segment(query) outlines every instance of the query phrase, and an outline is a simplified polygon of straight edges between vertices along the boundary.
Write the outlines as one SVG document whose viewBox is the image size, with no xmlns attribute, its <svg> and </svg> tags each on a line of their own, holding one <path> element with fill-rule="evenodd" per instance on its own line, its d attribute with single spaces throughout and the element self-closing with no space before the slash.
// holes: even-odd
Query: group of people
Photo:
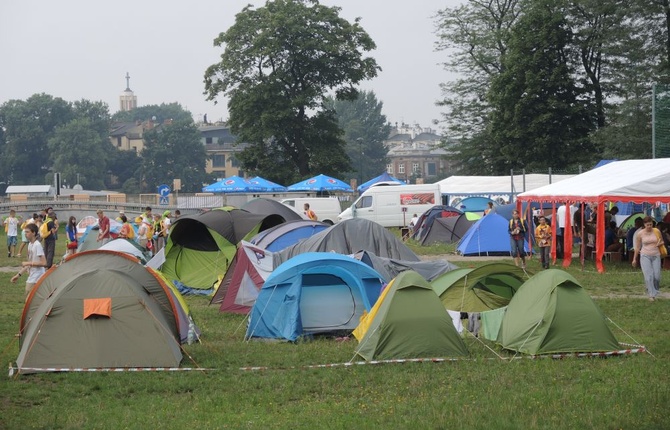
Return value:
<svg viewBox="0 0 670 430">
<path fill-rule="evenodd" d="M 134 219 L 134 226 L 122 211 L 117 219 L 122 224 L 117 237 L 135 241 L 145 252 L 153 254 L 157 253 L 165 246 L 173 221 L 179 218 L 181 214 L 179 210 L 175 211 L 174 216 L 168 209 L 161 214 L 153 213 L 151 207 L 147 206 L 142 214 Z"/>
<path fill-rule="evenodd" d="M 661 275 L 662 262 L 670 248 L 670 211 L 661 222 L 657 223 L 649 216 L 637 218 L 633 227 L 625 231 L 618 229 L 615 217 L 619 210 L 615 205 L 604 212 L 605 233 L 603 246 L 605 252 L 619 253 L 623 251 L 633 252 L 632 267 L 641 267 L 649 300 L 654 302 L 658 295 Z M 581 208 L 575 205 L 574 210 L 570 207 L 575 237 L 588 242 L 594 249 L 599 245 L 595 243 L 595 233 L 598 221 L 595 209 L 586 204 L 583 214 Z M 528 230 L 526 223 L 515 209 L 509 222 L 508 229 L 511 245 L 511 253 L 517 266 L 526 267 L 524 244 Z M 534 237 L 539 250 L 540 260 L 543 268 L 549 268 L 553 232 L 545 217 L 540 213 L 534 217 L 535 226 Z M 556 247 L 556 258 L 563 258 L 563 253 L 568 251 L 563 249 L 563 239 L 565 232 L 565 218 L 567 214 L 567 207 L 563 205 L 557 210 Z M 625 245 L 621 242 L 625 237 Z"/>
<path fill-rule="evenodd" d="M 41 276 L 53 265 L 58 231 L 58 220 L 53 208 L 48 207 L 39 214 L 34 212 L 33 216 L 20 224 L 14 210 L 10 210 L 10 216 L 6 218 L 4 222 L 7 234 L 8 257 L 21 257 L 23 250 L 27 248 L 27 260 L 22 262 L 19 271 L 10 279 L 13 284 L 24 274 L 28 274 L 25 289 L 26 298 Z M 19 225 L 21 230 L 21 244 L 17 251 L 18 237 Z"/>
<path fill-rule="evenodd" d="M 22 222 L 13 208 L 3 222 L 5 231 L 7 235 L 7 254 L 9 258 L 20 258 L 27 248 L 27 259 L 21 263 L 20 269 L 11 279 L 12 284 L 17 282 L 20 277 L 27 273 L 25 292 L 26 299 L 39 278 L 54 264 L 59 225 L 57 216 L 52 207 L 48 207 Z M 135 241 L 145 250 L 155 253 L 164 247 L 172 223 L 172 219 L 180 217 L 180 211 L 176 210 L 173 218 L 171 211 L 166 211 L 161 214 L 152 214 L 152 207 L 146 207 L 145 212 L 134 220 L 136 225 L 132 225 L 124 213 L 120 212 L 117 220 L 122 224 L 117 237 Z M 76 253 L 79 243 L 76 217 L 70 216 L 65 228 L 66 238 L 66 256 Z M 98 221 L 97 240 L 101 246 L 112 240 L 111 222 L 102 209 L 97 211 Z M 21 239 L 19 245 L 19 231 Z"/>
</svg>

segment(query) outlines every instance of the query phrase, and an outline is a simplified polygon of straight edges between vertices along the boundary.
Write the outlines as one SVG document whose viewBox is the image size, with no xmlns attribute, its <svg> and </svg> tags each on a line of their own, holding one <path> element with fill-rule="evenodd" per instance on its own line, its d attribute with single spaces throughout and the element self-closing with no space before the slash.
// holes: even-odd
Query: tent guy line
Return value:
<svg viewBox="0 0 670 430">
<path fill-rule="evenodd" d="M 341 367 L 350 367 L 362 365 L 396 364 L 415 363 L 438 363 L 464 361 L 479 361 L 483 358 L 413 358 L 411 359 L 396 359 L 365 361 L 334 363 L 312 365 L 281 367 L 255 366 L 242 367 L 238 370 L 245 371 L 285 370 L 330 368 Z M 500 360 L 509 360 L 510 362 L 514 360 L 548 358 L 555 359 L 576 358 L 605 357 L 634 354 L 648 352 L 644 345 L 634 345 L 636 348 L 631 348 L 613 351 L 603 352 L 581 353 L 571 353 L 544 355 L 540 355 L 509 357 L 501 357 Z M 488 357 L 482 360 L 498 360 L 498 358 Z"/>
</svg>

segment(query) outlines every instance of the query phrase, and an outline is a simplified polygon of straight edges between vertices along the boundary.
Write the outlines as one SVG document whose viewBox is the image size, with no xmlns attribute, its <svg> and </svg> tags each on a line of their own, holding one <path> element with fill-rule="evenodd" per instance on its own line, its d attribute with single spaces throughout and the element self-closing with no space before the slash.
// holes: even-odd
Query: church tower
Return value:
<svg viewBox="0 0 670 430">
<path fill-rule="evenodd" d="M 120 111 L 129 111 L 135 109 L 137 106 L 137 98 L 132 91 L 129 86 L 129 82 L 130 78 L 128 71 L 126 75 L 127 86 L 124 92 L 120 96 Z"/>
</svg>

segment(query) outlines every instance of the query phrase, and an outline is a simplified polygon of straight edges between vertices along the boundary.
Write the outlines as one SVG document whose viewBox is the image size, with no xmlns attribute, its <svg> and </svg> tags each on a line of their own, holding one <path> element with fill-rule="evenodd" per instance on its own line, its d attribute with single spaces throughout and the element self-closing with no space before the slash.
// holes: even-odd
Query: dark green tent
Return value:
<svg viewBox="0 0 670 430">
<path fill-rule="evenodd" d="M 619 344 L 606 324 L 604 315 L 576 279 L 563 270 L 551 269 L 538 273 L 523 284 L 509 304 L 501 325 L 497 342 L 507 349 L 533 355 L 572 352 L 605 352 L 619 349 Z"/>
<path fill-rule="evenodd" d="M 468 352 L 461 338 L 455 329 L 452 320 L 428 282 L 414 271 L 406 271 L 399 274 L 386 288 L 369 314 L 361 318 L 361 323 L 354 333 L 360 340 L 356 353 L 366 360 L 373 360 L 467 356 Z"/>
<path fill-rule="evenodd" d="M 506 306 L 527 277 L 526 273 L 520 268 L 510 264 L 502 263 L 489 263 L 476 268 L 466 268 L 458 269 L 442 274 L 431 282 L 432 287 L 440 298 L 446 309 L 464 312 L 482 312 L 500 308 Z"/>
</svg>

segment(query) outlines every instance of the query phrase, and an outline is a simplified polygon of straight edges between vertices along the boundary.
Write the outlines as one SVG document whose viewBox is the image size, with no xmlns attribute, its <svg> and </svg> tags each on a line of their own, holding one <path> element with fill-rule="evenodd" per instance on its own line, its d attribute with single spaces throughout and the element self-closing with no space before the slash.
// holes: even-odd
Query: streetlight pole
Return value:
<svg viewBox="0 0 670 430">
<path fill-rule="evenodd" d="M 363 184 L 363 139 L 361 138 L 357 138 L 359 145 L 360 158 L 359 159 L 359 186 Z"/>
</svg>

